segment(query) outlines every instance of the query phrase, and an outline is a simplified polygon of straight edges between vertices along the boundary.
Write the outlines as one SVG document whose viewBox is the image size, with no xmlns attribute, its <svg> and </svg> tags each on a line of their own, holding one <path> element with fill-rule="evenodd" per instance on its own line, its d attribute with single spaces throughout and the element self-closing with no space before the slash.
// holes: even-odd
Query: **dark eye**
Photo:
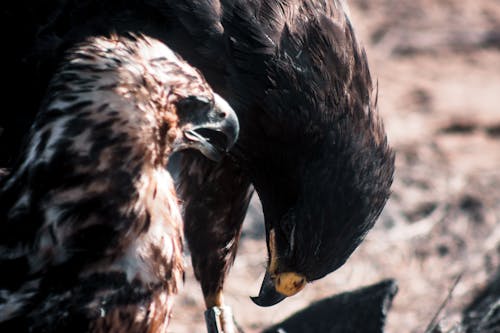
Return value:
<svg viewBox="0 0 500 333">
<path fill-rule="evenodd" d="M 213 103 L 208 98 L 200 96 L 189 96 L 180 100 L 176 104 L 177 110 L 177 114 L 179 117 L 179 119 L 183 119 L 185 121 L 189 121 L 194 118 L 199 119 L 201 114 L 208 114 L 211 108 Z"/>
</svg>

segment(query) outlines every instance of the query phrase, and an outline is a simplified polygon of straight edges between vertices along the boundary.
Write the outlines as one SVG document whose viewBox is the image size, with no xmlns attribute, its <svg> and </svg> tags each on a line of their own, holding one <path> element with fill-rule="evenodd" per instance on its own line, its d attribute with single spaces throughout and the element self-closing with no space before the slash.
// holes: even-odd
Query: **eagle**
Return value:
<svg viewBox="0 0 500 333">
<path fill-rule="evenodd" d="M 219 160 L 235 142 L 239 128 L 237 117 L 226 101 L 214 93 L 199 71 L 192 67 L 159 40 L 145 35 L 125 34 L 89 37 L 68 49 L 48 85 L 46 94 L 29 134 L 29 140 L 18 164 L 0 181 L 0 332 L 166 332 L 173 300 L 183 281 L 183 235 L 181 214 L 173 180 L 165 168 L 172 153 L 186 149 L 195 149 L 212 160 Z"/>
<path fill-rule="evenodd" d="M 63 51 L 84 38 L 114 31 L 146 34 L 164 42 L 202 72 L 213 89 L 231 105 L 237 114 L 240 125 L 239 139 L 228 156 L 216 163 L 207 160 L 196 152 L 183 152 L 180 157 L 177 184 L 183 203 L 184 229 L 196 277 L 200 282 L 207 308 L 224 306 L 223 291 L 225 278 L 236 255 L 243 220 L 252 194 L 256 191 L 263 205 L 268 255 L 262 288 L 254 301 L 261 306 L 269 306 L 297 293 L 306 285 L 334 271 L 344 263 L 373 226 L 389 196 L 394 170 L 394 158 L 377 107 L 377 90 L 372 81 L 366 54 L 357 39 L 348 14 L 348 9 L 342 0 L 161 0 L 49 0 L 45 1 L 19 0 L 3 4 L 3 42 L 10 47 L 1 56 L 5 65 L 4 79 L 11 84 L 2 90 L 4 103 L 12 103 L 0 116 L 0 126 L 4 128 L 0 140 L 1 166 L 7 167 L 17 150 L 20 137 L 36 112 L 43 92 Z M 27 97 L 21 100 L 9 98 L 21 88 Z"/>
</svg>

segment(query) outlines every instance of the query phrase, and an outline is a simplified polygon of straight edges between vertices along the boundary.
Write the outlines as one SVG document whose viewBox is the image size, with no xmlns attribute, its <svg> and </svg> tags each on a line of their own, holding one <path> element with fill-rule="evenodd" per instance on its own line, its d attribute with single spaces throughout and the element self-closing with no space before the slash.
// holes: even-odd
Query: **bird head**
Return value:
<svg viewBox="0 0 500 333">
<path fill-rule="evenodd" d="M 198 150 L 209 159 L 217 161 L 221 159 L 236 142 L 239 131 L 239 123 L 235 112 L 225 100 L 213 91 L 200 71 L 193 67 L 163 43 L 150 37 L 130 35 L 126 46 L 136 54 L 134 65 L 125 65 L 121 71 L 121 80 L 128 90 L 132 91 L 136 99 L 143 101 L 144 109 L 152 110 L 158 127 L 158 135 L 160 163 L 165 166 L 165 157 L 171 152 L 187 149 L 194 149 Z M 117 47 L 113 47 L 113 52 L 118 53 Z"/>
<path fill-rule="evenodd" d="M 102 102 L 102 110 L 93 112 L 89 116 L 95 122 L 102 122 L 112 129 L 113 133 L 122 133 L 132 141 L 136 140 L 137 155 L 144 156 L 136 160 L 149 159 L 161 167 L 165 166 L 169 155 L 173 152 L 185 149 L 196 149 L 211 160 L 220 160 L 236 141 L 239 133 L 239 123 L 235 112 L 227 102 L 212 90 L 201 72 L 193 67 L 161 41 L 141 34 L 124 33 L 120 35 L 103 36 L 90 38 L 68 51 L 67 60 L 61 68 L 63 74 L 55 77 L 54 82 L 66 82 L 68 74 L 88 81 L 101 88 L 78 95 L 82 98 Z M 69 94 L 75 94 L 76 85 L 70 85 L 67 91 L 52 91 L 50 96 Z M 107 112 L 107 109 L 121 110 Z M 75 117 L 83 118 L 76 113 Z M 102 75 L 94 75 L 95 71 Z M 61 87 L 61 83 L 54 88 Z"/>
<path fill-rule="evenodd" d="M 255 303 L 262 306 L 270 306 L 301 291 L 307 284 L 323 277 L 341 267 L 373 226 L 389 195 L 393 172 L 393 156 L 385 142 L 378 143 L 372 135 L 362 132 L 376 130 L 372 128 L 355 128 L 350 133 L 339 128 L 341 135 L 333 134 L 317 143 L 321 148 L 310 147 L 302 151 L 303 160 L 298 162 L 284 156 L 281 165 L 269 165 L 269 174 L 278 175 L 279 185 L 269 189 L 271 182 L 264 177 L 255 183 L 255 187 L 260 196 L 264 210 L 268 256 L 267 268 L 261 288 L 257 297 L 252 298 Z M 302 180 L 299 186 L 295 186 L 294 178 Z M 288 168 L 294 163 L 298 164 L 294 167 Z"/>
<path fill-rule="evenodd" d="M 174 150 L 180 150 L 189 148 L 198 150 L 206 157 L 215 161 L 219 161 L 224 155 L 234 144 L 237 139 L 239 129 L 239 125 L 237 117 L 234 111 L 224 99 L 215 93 L 211 99 L 201 96 L 195 96 L 191 95 L 185 98 L 179 99 L 176 103 L 176 112 L 181 130 L 181 134 L 174 142 Z"/>
<path fill-rule="evenodd" d="M 283 30 L 276 41 L 276 55 L 267 64 L 266 71 L 271 83 L 258 105 L 260 121 L 249 122 L 244 114 L 240 118 L 243 125 L 241 139 L 238 144 L 245 151 L 252 182 L 262 203 L 265 219 L 268 260 L 265 276 L 258 296 L 252 298 L 257 305 L 270 306 L 301 291 L 308 283 L 319 279 L 339 268 L 349 257 L 372 227 L 389 197 L 394 171 L 394 156 L 388 145 L 384 128 L 378 115 L 375 89 L 373 88 L 365 53 L 357 42 L 347 17 L 342 13 L 334 18 L 319 14 L 315 17 L 304 17 L 304 21 Z M 251 131 L 260 133 L 258 137 L 245 134 Z"/>
</svg>

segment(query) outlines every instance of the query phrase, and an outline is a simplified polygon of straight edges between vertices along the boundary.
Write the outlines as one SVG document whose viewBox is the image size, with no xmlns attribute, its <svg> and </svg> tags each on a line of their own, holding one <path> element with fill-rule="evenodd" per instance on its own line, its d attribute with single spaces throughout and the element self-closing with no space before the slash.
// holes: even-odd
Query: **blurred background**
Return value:
<svg viewBox="0 0 500 333">
<path fill-rule="evenodd" d="M 388 318 L 387 332 L 423 332 L 448 294 L 457 276 L 462 275 L 442 315 L 446 317 L 442 324 L 447 330 L 460 320 L 461 311 L 498 271 L 500 259 L 500 0 L 350 0 L 352 20 L 360 41 L 365 45 L 374 80 L 378 80 L 380 113 L 384 120 L 389 139 L 396 152 L 396 172 L 392 196 L 374 229 L 342 268 L 323 279 L 307 286 L 304 291 L 271 308 L 259 308 L 251 302 L 248 296 L 257 294 L 266 264 L 266 255 L 262 215 L 258 198 L 254 198 L 246 219 L 237 259 L 225 286 L 226 303 L 232 306 L 236 319 L 247 332 L 256 332 L 281 320 L 315 300 L 377 282 L 384 278 L 394 277 L 400 285 Z M 201 291 L 189 266 L 185 287 L 175 304 L 172 322 L 169 328 L 171 332 L 201 332 L 205 330 L 203 317 L 204 305 Z"/>
</svg>

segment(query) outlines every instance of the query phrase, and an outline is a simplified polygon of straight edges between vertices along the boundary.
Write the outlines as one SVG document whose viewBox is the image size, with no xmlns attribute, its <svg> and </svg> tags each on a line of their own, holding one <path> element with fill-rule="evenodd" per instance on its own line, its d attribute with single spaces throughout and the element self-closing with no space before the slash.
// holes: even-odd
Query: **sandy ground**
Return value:
<svg viewBox="0 0 500 333">
<path fill-rule="evenodd" d="M 261 210 L 256 197 L 244 225 L 244 233 L 238 256 L 225 288 L 227 303 L 232 306 L 236 319 L 247 332 L 256 332 L 279 321 L 315 300 L 392 277 L 399 282 L 399 291 L 388 319 L 387 332 L 424 332 L 458 275 L 462 276 L 441 316 L 447 318 L 441 323 L 446 332 L 460 319 L 461 310 L 481 288 L 500 266 L 500 0 L 356 0 L 350 2 L 352 17 L 360 39 L 366 47 L 373 76 L 378 79 L 380 112 L 384 119 L 389 139 L 397 154 L 397 170 L 392 196 L 376 226 L 351 258 L 341 269 L 310 285 L 301 293 L 271 308 L 258 308 L 247 297 L 257 294 L 265 266 L 266 258 Z M 202 294 L 192 274 L 188 271 L 186 285 L 176 303 L 170 332 L 204 332 Z"/>
</svg>

